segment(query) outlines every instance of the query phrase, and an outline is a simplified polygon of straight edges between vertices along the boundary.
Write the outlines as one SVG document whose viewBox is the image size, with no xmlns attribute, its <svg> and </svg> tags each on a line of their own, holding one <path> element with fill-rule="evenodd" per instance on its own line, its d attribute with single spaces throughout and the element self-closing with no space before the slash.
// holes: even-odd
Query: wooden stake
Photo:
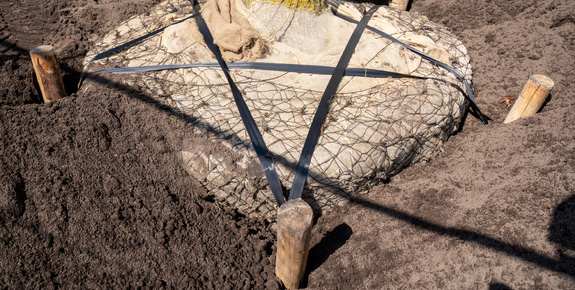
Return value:
<svg viewBox="0 0 575 290">
<path fill-rule="evenodd" d="M 531 75 L 529 78 L 520 95 L 505 119 L 503 123 L 510 123 L 520 118 L 527 117 L 536 113 L 541 107 L 544 102 L 547 98 L 555 83 L 548 77 L 541 75 Z"/>
<path fill-rule="evenodd" d="M 409 3 L 409 0 L 391 0 L 390 4 L 389 2 L 389 7 L 390 7 L 404 11 L 406 11 Z"/>
<path fill-rule="evenodd" d="M 56 59 L 53 47 L 49 45 L 42 45 L 30 51 L 30 56 L 32 60 L 35 72 L 41 91 L 44 101 L 48 102 L 60 99 L 66 96 L 63 82 L 59 67 Z"/>
<path fill-rule="evenodd" d="M 313 225 L 313 212 L 310 206 L 300 198 L 287 201 L 281 206 L 278 212 L 277 225 L 278 225 L 277 234 L 276 276 L 281 279 L 287 289 L 297 289 L 302 281 L 305 271 L 310 242 L 312 223 Z"/>
</svg>

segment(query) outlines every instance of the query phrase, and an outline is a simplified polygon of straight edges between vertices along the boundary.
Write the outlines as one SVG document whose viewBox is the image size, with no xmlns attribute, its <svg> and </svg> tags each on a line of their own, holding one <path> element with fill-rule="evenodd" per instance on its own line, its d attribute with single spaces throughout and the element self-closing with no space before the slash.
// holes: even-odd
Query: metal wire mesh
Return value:
<svg viewBox="0 0 575 290">
<path fill-rule="evenodd" d="M 453 75 L 428 63 L 401 47 L 370 32 L 365 33 L 349 66 L 386 70 L 426 77 L 430 79 L 344 77 L 338 92 L 331 100 L 330 110 L 312 160 L 304 197 L 316 210 L 323 211 L 344 203 L 369 189 L 375 183 L 397 173 L 406 166 L 430 158 L 457 128 L 466 105 L 463 94 L 454 86 L 463 86 Z M 224 199 L 246 215 L 274 219 L 276 205 L 235 105 L 229 86 L 218 68 L 194 68 L 152 72 L 126 77 L 126 83 L 143 87 L 153 97 L 186 113 L 195 120 L 195 125 L 206 133 L 206 141 L 187 145 L 182 154 L 183 166 L 214 194 Z M 275 162 L 282 183 L 289 189 L 300 153 L 320 98 L 330 76 L 297 73 L 231 69 L 231 73 L 242 92 Z M 449 30 L 428 21 L 423 17 L 382 7 L 369 24 L 428 52 L 438 48 L 447 53 L 449 63 L 471 80 L 471 68 L 465 47 Z M 174 38 L 171 46 L 166 44 L 166 34 L 160 34 L 98 62 L 110 67 L 207 62 L 213 61 L 209 52 L 203 45 L 190 38 Z M 128 20 L 105 37 L 85 59 L 190 15 L 191 9 L 188 1 L 166 1 L 148 13 Z M 274 60 L 275 55 L 294 52 L 281 50 L 295 18 L 290 11 L 273 8 L 274 14 L 258 18 L 263 22 L 272 21 L 276 24 L 265 24 L 277 33 L 266 39 L 270 53 L 264 61 Z M 314 59 L 323 64 L 329 64 L 331 55 L 337 56 L 337 49 L 329 44 L 324 50 L 336 50 Z M 264 6 L 252 3 L 250 14 L 269 13 Z M 404 58 L 398 66 L 397 57 Z M 355 7 L 346 5 L 348 10 Z"/>
</svg>

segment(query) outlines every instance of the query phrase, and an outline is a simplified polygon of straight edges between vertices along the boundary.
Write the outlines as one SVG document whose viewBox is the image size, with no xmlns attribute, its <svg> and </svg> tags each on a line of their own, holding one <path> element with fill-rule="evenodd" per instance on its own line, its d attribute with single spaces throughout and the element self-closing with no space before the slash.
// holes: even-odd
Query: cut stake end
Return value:
<svg viewBox="0 0 575 290">
<path fill-rule="evenodd" d="M 523 89 L 523 90 L 504 121 L 505 124 L 512 122 L 518 119 L 530 116 L 536 113 L 541 107 L 547 98 L 555 83 L 548 77 L 543 75 L 531 75 Z"/>
<path fill-rule="evenodd" d="M 281 280 L 287 289 L 297 289 L 303 279 L 305 271 L 309 249 L 311 233 L 311 229 L 313 224 L 313 211 L 309 205 L 299 197 L 288 201 L 282 205 L 278 211 L 277 230 L 276 276 Z"/>
<path fill-rule="evenodd" d="M 389 3 L 389 7 L 404 11 L 406 11 L 409 3 L 409 0 L 393 0 Z"/>
<path fill-rule="evenodd" d="M 48 102 L 60 99 L 66 96 L 66 94 L 60 70 L 56 58 L 53 47 L 49 45 L 42 45 L 30 51 L 30 55 L 44 102 Z"/>
</svg>

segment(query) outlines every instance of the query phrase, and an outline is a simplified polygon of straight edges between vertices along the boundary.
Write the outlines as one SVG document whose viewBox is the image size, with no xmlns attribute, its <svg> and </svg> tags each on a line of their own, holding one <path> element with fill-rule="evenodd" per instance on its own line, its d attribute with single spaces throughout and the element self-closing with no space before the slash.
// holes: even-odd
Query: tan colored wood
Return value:
<svg viewBox="0 0 575 290">
<path fill-rule="evenodd" d="M 390 7 L 401 10 L 406 11 L 409 3 L 409 0 L 392 0 L 389 4 Z"/>
<path fill-rule="evenodd" d="M 305 271 L 309 249 L 312 225 L 313 223 L 313 212 L 310 206 L 300 198 L 296 199 L 290 200 L 283 204 L 278 211 L 277 228 L 277 244 L 276 267 L 276 275 L 284 284 L 287 289 L 297 289 L 302 281 Z"/>
<path fill-rule="evenodd" d="M 547 98 L 555 83 L 549 78 L 543 75 L 531 75 L 529 78 L 520 95 L 511 109 L 503 123 L 509 123 L 521 118 L 530 116 L 536 113 L 541 107 Z"/>
<path fill-rule="evenodd" d="M 57 62 L 53 47 L 48 45 L 42 45 L 30 51 L 30 56 L 32 60 L 36 76 L 40 87 L 44 102 L 48 102 L 60 99 L 66 96 L 66 94 L 59 66 Z"/>
</svg>

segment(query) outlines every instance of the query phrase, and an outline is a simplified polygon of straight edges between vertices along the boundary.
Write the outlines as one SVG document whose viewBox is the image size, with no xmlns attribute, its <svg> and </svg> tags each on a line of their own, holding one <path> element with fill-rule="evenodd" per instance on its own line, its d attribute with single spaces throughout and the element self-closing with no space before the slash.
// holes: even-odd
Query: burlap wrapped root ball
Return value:
<svg viewBox="0 0 575 290">
<path fill-rule="evenodd" d="M 312 161 L 303 197 L 319 212 L 347 202 L 367 190 L 377 182 L 399 172 L 402 168 L 431 157 L 458 127 L 467 104 L 463 94 L 456 87 L 464 88 L 462 82 L 445 70 L 435 66 L 408 50 L 366 29 L 348 67 L 375 69 L 423 77 L 428 79 L 396 78 L 344 77 L 337 94 L 332 97 L 329 113 L 322 130 Z M 181 154 L 183 165 L 190 174 L 202 182 L 211 194 L 232 205 L 245 215 L 274 219 L 277 207 L 233 99 L 228 83 L 218 66 L 124 75 L 123 80 L 129 85 L 139 87 L 152 97 L 180 111 L 192 120 L 198 137 L 184 144 Z M 210 0 L 199 7 L 226 61 L 246 61 L 335 66 L 356 24 L 341 19 L 327 9 L 319 13 L 268 2 L 250 2 L 248 6 L 239 0 Z M 304 142 L 320 99 L 330 77 L 326 75 L 240 69 L 229 69 L 244 97 L 271 153 L 283 185 L 289 190 Z M 466 48 L 446 27 L 431 22 L 421 15 L 394 10 L 384 6 L 378 9 L 368 25 L 387 33 L 458 70 L 471 82 L 471 68 Z M 99 61 L 99 66 L 118 67 L 215 62 L 215 58 L 206 46 L 193 18 L 166 28 L 163 32 Z M 188 1 L 175 0 L 163 2 L 147 13 L 133 17 L 106 35 L 85 59 L 189 16 L 193 10 Z M 356 20 L 362 17 L 357 4 L 331 2 L 332 8 Z M 82 89 L 89 90 L 92 85 L 88 79 Z"/>
</svg>

